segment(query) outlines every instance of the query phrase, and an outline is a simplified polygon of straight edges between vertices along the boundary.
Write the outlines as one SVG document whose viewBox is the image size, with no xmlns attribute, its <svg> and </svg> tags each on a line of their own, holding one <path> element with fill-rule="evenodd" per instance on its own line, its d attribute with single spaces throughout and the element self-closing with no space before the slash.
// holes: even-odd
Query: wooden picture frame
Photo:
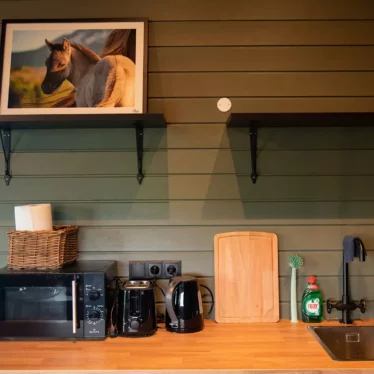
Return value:
<svg viewBox="0 0 374 374">
<path fill-rule="evenodd" d="M 2 20 L 0 72 L 0 115 L 12 116 L 53 115 L 108 114 L 147 113 L 147 71 L 148 23 L 147 19 L 64 19 L 44 20 Z"/>
</svg>

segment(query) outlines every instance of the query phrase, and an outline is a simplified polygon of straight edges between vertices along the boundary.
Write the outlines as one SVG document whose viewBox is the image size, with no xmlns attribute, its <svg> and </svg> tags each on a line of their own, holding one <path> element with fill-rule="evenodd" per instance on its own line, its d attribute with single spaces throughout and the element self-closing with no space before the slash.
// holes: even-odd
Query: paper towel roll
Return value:
<svg viewBox="0 0 374 374">
<path fill-rule="evenodd" d="M 18 231 L 25 230 L 30 231 L 49 230 L 53 230 L 52 223 L 52 217 L 51 204 L 34 204 L 36 205 L 15 206 L 15 216 L 16 230 Z"/>
</svg>

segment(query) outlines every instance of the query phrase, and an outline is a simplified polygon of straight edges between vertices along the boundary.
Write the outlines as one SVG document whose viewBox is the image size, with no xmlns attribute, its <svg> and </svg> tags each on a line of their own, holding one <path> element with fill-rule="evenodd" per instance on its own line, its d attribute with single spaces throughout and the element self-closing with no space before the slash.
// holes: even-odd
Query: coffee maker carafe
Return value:
<svg viewBox="0 0 374 374">
<path fill-rule="evenodd" d="M 198 281 L 196 278 L 188 276 L 179 276 L 171 279 L 169 286 L 165 293 L 166 309 L 165 322 L 167 331 L 179 333 L 189 333 L 201 331 L 204 327 L 203 309 L 202 304 L 202 299 Z"/>
</svg>

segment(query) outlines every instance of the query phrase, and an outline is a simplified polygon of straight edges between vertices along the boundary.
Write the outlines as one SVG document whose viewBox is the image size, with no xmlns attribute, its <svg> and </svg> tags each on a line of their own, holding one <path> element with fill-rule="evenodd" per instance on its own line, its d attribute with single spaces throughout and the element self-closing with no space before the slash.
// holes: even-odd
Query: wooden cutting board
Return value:
<svg viewBox="0 0 374 374">
<path fill-rule="evenodd" d="M 230 232 L 215 235 L 214 242 L 215 277 L 215 320 L 219 323 L 242 323 L 265 322 L 279 322 L 279 293 L 278 270 L 278 240 L 276 234 L 261 232 Z"/>
</svg>

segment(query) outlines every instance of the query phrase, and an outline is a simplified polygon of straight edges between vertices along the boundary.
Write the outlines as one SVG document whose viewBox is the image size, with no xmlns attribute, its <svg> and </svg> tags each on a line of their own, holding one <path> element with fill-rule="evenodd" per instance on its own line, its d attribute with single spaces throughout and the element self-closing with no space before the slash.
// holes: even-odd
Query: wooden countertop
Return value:
<svg viewBox="0 0 374 374">
<path fill-rule="evenodd" d="M 35 370 L 47 373 L 57 370 L 68 371 L 82 370 L 81 374 L 94 371 L 101 373 L 112 370 L 126 372 L 138 370 L 138 374 L 145 371 L 149 372 L 156 371 L 175 373 L 180 370 L 186 370 L 185 374 L 192 370 L 203 371 L 207 373 L 225 372 L 236 369 L 241 373 L 291 372 L 303 374 L 309 373 L 320 374 L 324 371 L 359 373 L 363 370 L 367 373 L 374 374 L 374 362 L 338 362 L 331 359 L 307 329 L 307 325 L 301 322 L 292 325 L 288 320 L 277 323 L 249 324 L 217 324 L 207 320 L 204 331 L 193 334 L 173 334 L 160 329 L 154 336 L 146 338 L 117 338 L 99 342 L 82 341 L 78 342 L 0 342 L 0 373 L 7 373 L 11 370 L 23 370 L 28 372 Z M 374 325 L 374 319 L 356 323 Z M 336 322 L 324 322 L 323 325 L 339 324 Z"/>
</svg>

